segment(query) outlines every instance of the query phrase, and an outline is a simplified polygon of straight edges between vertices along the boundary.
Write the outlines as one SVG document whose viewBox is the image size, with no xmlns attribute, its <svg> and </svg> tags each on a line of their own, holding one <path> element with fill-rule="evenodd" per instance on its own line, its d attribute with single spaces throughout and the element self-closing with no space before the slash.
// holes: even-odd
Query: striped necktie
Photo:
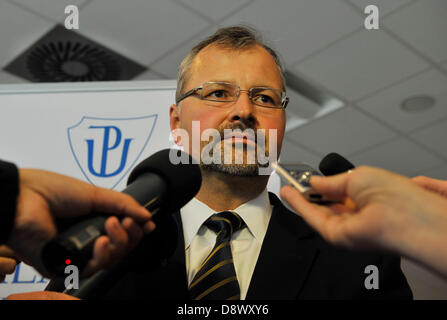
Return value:
<svg viewBox="0 0 447 320">
<path fill-rule="evenodd" d="M 215 246 L 211 252 L 202 264 L 199 270 L 194 277 L 189 287 L 189 291 L 191 299 L 196 300 L 240 300 L 240 289 L 238 281 L 236 277 L 230 243 L 232 234 L 246 226 L 243 220 L 235 212 L 225 211 L 212 215 L 204 224 L 206 226 L 217 234 Z"/>
</svg>

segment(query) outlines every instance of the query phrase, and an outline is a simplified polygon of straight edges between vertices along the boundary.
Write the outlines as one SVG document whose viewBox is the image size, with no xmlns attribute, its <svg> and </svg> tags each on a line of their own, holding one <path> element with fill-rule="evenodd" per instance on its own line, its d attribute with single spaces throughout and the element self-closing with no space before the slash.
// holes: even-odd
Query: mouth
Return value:
<svg viewBox="0 0 447 320">
<path fill-rule="evenodd" d="M 255 136 L 249 135 L 236 134 L 232 134 L 231 136 L 225 138 L 224 140 L 229 141 L 230 141 L 233 143 L 239 143 L 243 144 L 256 146 L 256 140 Z"/>
</svg>

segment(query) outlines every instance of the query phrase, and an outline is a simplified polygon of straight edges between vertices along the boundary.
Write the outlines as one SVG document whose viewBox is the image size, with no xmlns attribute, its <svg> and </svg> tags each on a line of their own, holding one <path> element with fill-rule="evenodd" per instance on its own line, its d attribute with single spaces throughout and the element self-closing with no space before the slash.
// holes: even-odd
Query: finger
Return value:
<svg viewBox="0 0 447 320">
<path fill-rule="evenodd" d="M 418 176 L 411 179 L 420 186 L 429 190 L 431 190 L 434 188 L 433 184 L 432 179 L 429 178 L 425 176 Z"/>
<path fill-rule="evenodd" d="M 313 189 L 327 198 L 334 200 L 338 200 L 343 199 L 347 196 L 347 186 L 349 173 L 345 173 L 336 175 L 327 177 L 316 176 L 312 176 L 310 180 Z"/>
<path fill-rule="evenodd" d="M 151 220 L 148 221 L 141 226 L 141 224 L 136 224 L 135 221 L 134 222 L 132 218 L 128 218 L 139 228 L 137 229 L 141 230 L 141 228 L 143 233 L 141 236 L 144 234 L 148 234 L 155 230 L 155 223 Z M 126 217 L 123 221 L 127 219 Z M 131 231 L 128 231 L 128 235 L 129 233 Z"/>
<path fill-rule="evenodd" d="M 138 222 L 146 222 L 151 218 L 151 214 L 134 199 L 129 195 L 114 191 L 102 188 L 95 188 L 93 196 L 93 211 L 99 211 L 115 215 L 123 215 L 131 217 Z"/>
<path fill-rule="evenodd" d="M 93 258 L 88 263 L 81 277 L 85 277 L 97 271 L 108 267 L 117 261 L 119 257 L 123 255 L 126 250 L 129 241 L 127 233 L 116 217 L 109 217 L 105 223 L 105 228 L 107 235 L 99 237 L 95 242 L 93 250 Z"/>
<path fill-rule="evenodd" d="M 116 217 L 111 217 L 106 220 L 105 229 L 107 234 L 108 244 L 105 248 L 102 247 L 101 246 L 97 264 L 99 268 L 105 268 L 110 266 L 116 262 L 124 253 L 128 244 L 128 236 L 126 232 Z"/>
<path fill-rule="evenodd" d="M 344 232 L 346 213 L 341 204 L 334 205 L 330 208 L 310 203 L 296 190 L 290 186 L 286 186 L 281 189 L 280 193 L 282 198 L 286 200 L 301 216 L 309 225 L 319 233 L 328 241 L 335 244 L 338 244 L 346 242 Z M 334 207 L 337 211 L 332 210 L 332 207 Z"/>
<path fill-rule="evenodd" d="M 143 231 L 145 234 L 149 234 L 150 233 L 154 230 L 155 230 L 156 226 L 154 222 L 151 220 L 149 220 L 149 221 L 145 223 L 143 227 Z"/>
<path fill-rule="evenodd" d="M 141 206 L 138 202 L 128 195 L 115 191 L 97 187 L 85 182 L 66 176 L 42 170 L 28 169 L 20 169 L 20 184 L 27 188 L 42 196 L 48 203 L 55 217 L 69 217 L 89 214 L 93 212 L 102 212 L 117 215 L 128 215 L 139 221 L 147 221 L 151 216 L 149 212 Z"/>
<path fill-rule="evenodd" d="M 300 192 L 289 186 L 281 188 L 281 197 L 287 201 L 301 216 L 310 226 L 323 236 L 326 240 L 335 244 L 346 242 L 345 233 L 346 222 L 349 222 L 349 218 L 352 216 L 350 208 L 347 207 L 341 204 L 337 204 L 329 207 L 319 205 L 311 203 L 302 196 Z"/>
<path fill-rule="evenodd" d="M 100 236 L 95 242 L 93 249 L 93 256 L 86 266 L 84 271 L 81 276 L 86 277 L 97 271 L 106 267 L 106 262 L 110 260 L 110 252 L 109 247 L 110 241 L 109 237 L 105 236 Z"/>
<path fill-rule="evenodd" d="M 319 232 L 325 232 L 325 224 L 328 218 L 331 214 L 331 210 L 315 204 L 311 203 L 304 198 L 299 191 L 290 186 L 286 186 L 281 189 L 280 193 L 281 197 L 291 205 L 309 225 L 315 229 Z"/>
<path fill-rule="evenodd" d="M 21 260 L 20 258 L 10 247 L 3 245 L 1 246 L 0 247 L 0 256 L 15 259 L 17 265 L 18 264 L 22 261 Z"/>
<path fill-rule="evenodd" d="M 128 237 L 127 251 L 131 250 L 132 249 L 138 244 L 141 239 L 143 235 L 143 231 L 141 227 L 134 222 L 132 218 L 126 217 L 122 222 L 121 224 L 127 233 Z"/>
<path fill-rule="evenodd" d="M 16 258 L 16 256 L 13 250 L 7 246 L 5 245 L 0 245 L 0 256 L 4 257 L 15 258 Z"/>
<path fill-rule="evenodd" d="M 5 275 L 14 273 L 17 263 L 15 259 L 11 258 L 4 257 L 0 257 L 0 273 L 1 275 Z"/>
<path fill-rule="evenodd" d="M 430 191 L 435 192 L 445 197 L 447 197 L 447 181 L 439 180 L 440 179 L 435 179 L 424 176 L 418 176 L 414 178 L 411 179 L 420 186 Z"/>
<path fill-rule="evenodd" d="M 111 217 L 106 220 L 105 227 L 106 232 L 110 239 L 110 244 L 109 246 L 113 255 L 122 251 L 124 251 L 127 246 L 128 242 L 128 234 L 121 225 L 119 221 L 116 217 Z"/>
<path fill-rule="evenodd" d="M 333 212 L 337 214 L 350 213 L 354 213 L 357 209 L 357 207 L 353 200 L 349 198 L 345 198 L 343 202 L 335 203 L 328 206 Z"/>
</svg>

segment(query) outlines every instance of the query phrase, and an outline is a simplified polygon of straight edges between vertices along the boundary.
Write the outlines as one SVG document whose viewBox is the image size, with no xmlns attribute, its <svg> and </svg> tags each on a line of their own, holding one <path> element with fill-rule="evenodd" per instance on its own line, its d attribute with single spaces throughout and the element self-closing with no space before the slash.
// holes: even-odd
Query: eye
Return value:
<svg viewBox="0 0 447 320">
<path fill-rule="evenodd" d="M 254 99 L 255 101 L 263 104 L 272 104 L 274 103 L 274 99 L 271 97 L 267 95 L 263 94 L 259 94 L 254 97 Z"/>
<path fill-rule="evenodd" d="M 225 90 L 219 89 L 221 90 L 215 90 L 206 95 L 206 97 L 208 97 L 220 99 L 228 97 L 229 93 Z"/>
</svg>

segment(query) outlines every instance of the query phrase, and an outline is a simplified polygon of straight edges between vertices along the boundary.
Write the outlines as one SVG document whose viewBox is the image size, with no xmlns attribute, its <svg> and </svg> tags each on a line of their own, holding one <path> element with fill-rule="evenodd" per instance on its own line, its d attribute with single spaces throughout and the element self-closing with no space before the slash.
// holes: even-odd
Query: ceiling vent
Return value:
<svg viewBox="0 0 447 320">
<path fill-rule="evenodd" d="M 26 79 L 32 82 L 74 82 L 97 81 L 108 81 L 129 80 L 147 70 L 147 68 L 89 39 L 73 31 L 67 29 L 60 25 L 57 25 L 4 68 L 4 70 L 12 74 Z"/>
</svg>

